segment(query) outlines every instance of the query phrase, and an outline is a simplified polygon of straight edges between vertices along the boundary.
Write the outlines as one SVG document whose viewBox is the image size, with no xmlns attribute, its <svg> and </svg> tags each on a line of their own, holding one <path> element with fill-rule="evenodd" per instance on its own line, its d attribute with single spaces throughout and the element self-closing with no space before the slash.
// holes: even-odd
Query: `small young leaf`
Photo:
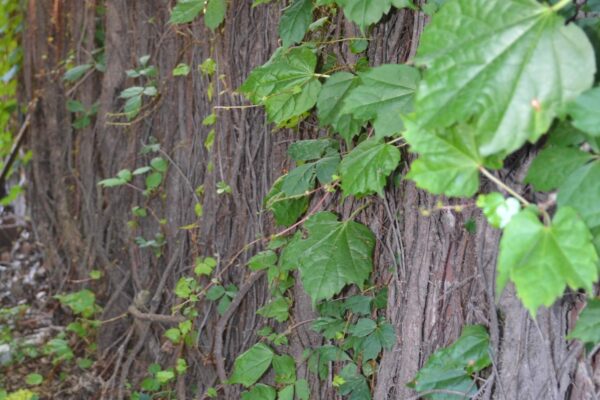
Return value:
<svg viewBox="0 0 600 400">
<path fill-rule="evenodd" d="M 79 79 L 88 71 L 93 67 L 93 64 L 82 64 L 69 69 L 65 73 L 62 79 L 69 82 L 73 82 L 78 80 Z"/>
<path fill-rule="evenodd" d="M 256 313 L 266 318 L 272 318 L 279 322 L 286 322 L 289 318 L 289 308 L 291 304 L 290 300 L 284 297 L 280 297 L 274 300 L 273 300 L 258 310 Z"/>
<path fill-rule="evenodd" d="M 184 63 L 180 63 L 173 69 L 172 74 L 174 76 L 186 76 L 189 74 L 190 70 L 189 66 L 188 65 Z"/>
<path fill-rule="evenodd" d="M 289 226 L 295 223 L 301 215 L 305 213 L 308 207 L 308 196 L 302 196 L 289 198 L 284 192 L 280 191 L 286 176 L 279 178 L 274 184 L 271 190 L 264 199 L 264 203 L 265 207 L 272 212 L 276 222 L 278 225 Z"/>
<path fill-rule="evenodd" d="M 37 373 L 31 373 L 26 376 L 25 380 L 26 384 L 33 386 L 41 384 L 43 381 L 43 376 Z"/>
<path fill-rule="evenodd" d="M 279 384 L 293 384 L 296 380 L 296 364 L 295 359 L 288 355 L 275 355 L 273 359 L 273 368 L 275 372 L 275 382 Z"/>
<path fill-rule="evenodd" d="M 493 193 L 479 195 L 476 203 L 477 207 L 481 208 L 491 226 L 498 228 L 504 228 L 520 210 L 520 204 L 517 199 L 511 197 L 506 199 L 505 199 L 503 195 L 497 192 L 491 192 Z"/>
<path fill-rule="evenodd" d="M 166 172 L 168 167 L 168 164 L 166 160 L 160 157 L 154 157 L 150 162 L 151 167 L 155 169 L 156 171 L 161 172 Z"/>
</svg>

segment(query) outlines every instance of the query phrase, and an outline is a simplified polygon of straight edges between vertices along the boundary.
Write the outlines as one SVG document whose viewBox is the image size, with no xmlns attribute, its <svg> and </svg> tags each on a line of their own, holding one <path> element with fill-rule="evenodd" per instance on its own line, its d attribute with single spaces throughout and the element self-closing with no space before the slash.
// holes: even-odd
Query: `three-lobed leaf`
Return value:
<svg viewBox="0 0 600 400">
<path fill-rule="evenodd" d="M 340 222 L 335 214 L 328 212 L 321 212 L 310 217 L 304 226 L 307 232 L 307 238 L 303 240 L 295 240 L 288 245 L 288 249 L 299 257 L 298 261 L 301 278 L 304 288 L 314 302 L 324 299 L 329 299 L 338 293 L 347 285 L 352 283 L 361 287 L 372 271 L 373 265 L 372 259 L 375 241 L 374 235 L 365 225 L 349 220 Z"/>
<path fill-rule="evenodd" d="M 394 146 L 373 138 L 364 141 L 351 151 L 342 161 L 340 165 L 341 186 L 346 196 L 350 195 L 359 196 L 375 193 L 382 195 L 386 180 L 390 173 L 396 169 L 400 161 L 400 151 Z"/>
<path fill-rule="evenodd" d="M 573 208 L 560 206 L 550 226 L 545 226 L 539 219 L 537 214 L 530 209 L 525 209 L 515 216 L 506 227 L 500 243 L 497 284 L 498 293 L 502 292 L 508 280 L 513 281 L 518 296 L 527 310 L 534 316 L 540 306 L 549 307 L 568 287 L 574 290 L 584 289 L 591 293 L 593 285 L 598 279 L 598 256 L 592 242 L 592 234 Z"/>
<path fill-rule="evenodd" d="M 316 103 L 322 85 L 315 75 L 315 70 L 317 63 L 317 58 L 313 50 L 305 45 L 287 50 L 278 49 L 270 60 L 264 65 L 253 70 L 239 90 L 253 103 L 265 106 L 269 120 L 277 124 L 281 124 L 310 110 Z"/>
<path fill-rule="evenodd" d="M 547 6 L 532 0 L 456 0 L 447 2 L 434 16 L 422 35 L 415 62 L 428 68 L 419 87 L 415 108 L 420 123 L 429 128 L 446 128 L 462 121 L 472 121 L 478 136 L 479 149 L 482 155 L 507 154 L 521 147 L 527 140 L 534 141 L 547 131 L 554 117 L 572 100 L 591 86 L 596 68 L 592 46 L 583 31 L 573 24 L 565 25 L 565 21 Z"/>
</svg>

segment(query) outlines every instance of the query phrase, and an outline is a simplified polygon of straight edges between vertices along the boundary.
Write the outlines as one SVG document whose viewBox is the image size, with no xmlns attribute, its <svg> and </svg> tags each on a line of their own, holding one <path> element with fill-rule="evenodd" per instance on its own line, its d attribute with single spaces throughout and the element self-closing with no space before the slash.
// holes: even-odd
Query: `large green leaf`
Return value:
<svg viewBox="0 0 600 400">
<path fill-rule="evenodd" d="M 571 174 L 562 184 L 559 188 L 557 202 L 559 206 L 569 206 L 575 209 L 584 220 L 590 229 L 600 227 L 600 161 L 596 160 L 581 167 Z"/>
<path fill-rule="evenodd" d="M 231 384 L 239 383 L 246 387 L 253 385 L 266 371 L 270 367 L 274 354 L 272 350 L 269 347 L 262 343 L 258 343 L 236 358 L 234 365 L 234 371 L 228 382 Z"/>
<path fill-rule="evenodd" d="M 573 126 L 581 130 L 594 137 L 600 136 L 600 87 L 596 87 L 578 96 L 568 107 L 568 111 L 572 118 L 572 122 Z"/>
<path fill-rule="evenodd" d="M 278 49 L 270 60 L 264 65 L 253 70 L 239 90 L 255 104 L 265 105 L 269 120 L 278 124 L 283 123 L 294 117 L 300 116 L 314 106 L 321 88 L 321 84 L 315 75 L 315 70 L 317 62 L 317 57 L 311 48 L 304 46 L 286 50 Z"/>
<path fill-rule="evenodd" d="M 591 292 L 594 283 L 598 278 L 597 255 L 592 242 L 592 236 L 585 224 L 573 209 L 560 206 L 550 226 L 544 226 L 532 209 L 525 209 L 513 218 L 504 231 L 500 244 L 497 286 L 499 294 L 509 279 L 514 283 L 518 296 L 532 315 L 536 314 L 538 308 L 542 305 L 548 307 L 562 294 L 567 286 L 574 290 L 581 288 Z"/>
<path fill-rule="evenodd" d="M 344 138 L 346 142 L 350 142 L 354 136 L 358 134 L 362 127 L 364 120 L 343 112 L 344 102 L 353 89 L 358 83 L 358 78 L 353 74 L 346 72 L 339 72 L 332 75 L 327 80 L 323 86 L 317 101 L 317 108 L 319 121 L 322 126 L 329 125 Z"/>
<path fill-rule="evenodd" d="M 200 13 L 203 9 L 205 4 L 205 0 L 179 0 L 173 9 L 168 23 L 175 24 L 181 24 L 190 22 L 196 18 Z"/>
<path fill-rule="evenodd" d="M 336 0 L 336 3 L 343 8 L 344 14 L 348 19 L 356 23 L 360 28 L 363 33 L 365 33 L 367 28 L 371 25 L 379 21 L 391 8 L 391 0 Z"/>
<path fill-rule="evenodd" d="M 448 196 L 465 196 L 469 197 L 475 194 L 479 187 L 479 167 L 484 164 L 484 159 L 479 155 L 474 130 L 467 126 L 455 126 L 444 134 L 436 134 L 435 131 L 422 128 L 408 119 L 404 119 L 408 129 L 403 133 L 404 137 L 411 147 L 411 151 L 421 154 L 419 158 L 412 163 L 407 178 L 414 180 L 417 186 L 436 194 L 444 194 Z"/>
<path fill-rule="evenodd" d="M 573 172 L 592 159 L 592 155 L 574 148 L 553 146 L 542 150 L 537 156 L 531 165 L 525 178 L 524 183 L 529 183 L 533 185 L 536 190 L 545 191 L 549 191 L 558 188 Z"/>
<path fill-rule="evenodd" d="M 335 214 L 328 212 L 321 212 L 310 217 L 304 226 L 309 236 L 305 239 L 291 242 L 288 247 L 292 253 L 299 256 L 299 268 L 304 289 L 310 296 L 314 302 L 323 299 L 329 299 L 339 292 L 347 285 L 353 283 L 361 287 L 370 274 L 373 266 L 372 258 L 375 241 L 374 235 L 365 225 L 349 220 L 340 223 Z"/>
<path fill-rule="evenodd" d="M 470 374 L 481 370 L 492 364 L 489 351 L 489 335 L 481 325 L 470 325 L 464 327 L 461 336 L 450 346 L 434 353 L 419 372 L 409 386 L 420 392 L 432 390 L 445 390 L 465 393 L 465 396 L 440 392 L 427 395 L 424 398 L 440 400 L 455 400 L 469 398 L 477 391 L 476 383 L 471 379 Z"/>
<path fill-rule="evenodd" d="M 361 143 L 348 154 L 342 161 L 340 165 L 341 186 L 346 196 L 350 195 L 361 196 L 373 193 L 377 193 L 383 196 L 383 189 L 386 183 L 386 179 L 389 174 L 397 168 L 400 160 L 400 152 L 395 146 L 387 144 L 377 139 L 368 139 Z"/>
<path fill-rule="evenodd" d="M 594 345 L 600 342 L 600 299 L 596 298 L 597 299 L 589 299 L 585 308 L 581 313 L 573 330 L 567 337 L 571 339 L 578 339 L 585 343 L 590 343 Z"/>
<path fill-rule="evenodd" d="M 462 121 L 472 121 L 476 127 L 481 154 L 509 153 L 521 147 L 527 140 L 534 141 L 547 130 L 556 114 L 592 84 L 596 68 L 592 46 L 583 31 L 573 24 L 565 25 L 565 21 L 548 7 L 533 0 L 454 0 L 446 3 L 427 26 L 422 36 L 416 62 L 427 67 L 424 78 L 419 88 L 416 103 L 417 116 L 420 122 L 429 128 L 445 128 Z"/>
<path fill-rule="evenodd" d="M 308 28 L 312 21 L 312 11 L 313 9 L 312 0 L 295 0 L 284 12 L 280 19 L 279 28 L 279 34 L 282 40 L 283 47 L 288 47 L 302 40 Z"/>
<path fill-rule="evenodd" d="M 398 133 L 403 130 L 402 114 L 406 114 L 412 111 L 413 107 L 415 91 L 419 81 L 420 75 L 417 69 L 405 65 L 393 64 L 387 64 L 359 73 L 359 84 L 345 97 L 342 112 L 352 114 L 357 120 L 372 120 L 376 136 L 380 138 Z"/>
</svg>

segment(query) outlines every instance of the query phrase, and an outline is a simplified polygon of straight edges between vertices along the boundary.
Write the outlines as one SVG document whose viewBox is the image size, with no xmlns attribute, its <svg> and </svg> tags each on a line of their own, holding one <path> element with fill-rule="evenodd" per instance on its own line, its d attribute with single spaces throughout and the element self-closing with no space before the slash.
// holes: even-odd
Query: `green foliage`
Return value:
<svg viewBox="0 0 600 400">
<path fill-rule="evenodd" d="M 375 241 L 374 235 L 366 226 L 350 220 L 339 223 L 337 216 L 329 212 L 320 212 L 311 217 L 304 225 L 308 235 L 307 239 L 292 242 L 289 246 L 293 252 L 299 256 L 298 261 L 303 286 L 314 302 L 323 299 L 330 299 L 347 285 L 353 283 L 362 287 L 363 283 L 369 276 L 373 268 L 372 257 Z"/>
<path fill-rule="evenodd" d="M 269 120 L 277 124 L 282 124 L 294 117 L 298 117 L 314 106 L 321 88 L 321 84 L 315 74 L 317 59 L 314 50 L 306 46 L 302 46 L 286 50 L 279 48 L 268 63 L 253 70 L 240 89 L 253 103 L 265 106 Z"/>
<path fill-rule="evenodd" d="M 386 180 L 390 173 L 396 169 L 400 161 L 400 151 L 392 145 L 387 144 L 375 139 L 367 139 L 355 148 L 343 160 L 340 166 L 341 186 L 345 195 L 363 196 L 368 194 L 377 193 L 382 196 Z"/>
<path fill-rule="evenodd" d="M 342 7 L 344 11 L 344 15 L 350 20 L 356 23 L 360 28 L 364 34 L 369 26 L 379 21 L 384 14 L 388 13 L 391 7 L 391 0 L 380 0 L 376 1 L 364 0 L 336 0 L 336 3 Z"/>
<path fill-rule="evenodd" d="M 572 118 L 572 123 L 575 128 L 579 129 L 592 136 L 596 137 L 600 136 L 600 118 L 598 111 L 600 108 L 600 89 L 598 86 L 579 95 L 568 107 L 568 112 Z"/>
<path fill-rule="evenodd" d="M 567 177 L 565 181 L 560 185 L 557 202 L 560 207 L 571 207 L 577 211 L 591 230 L 600 226 L 600 201 L 597 200 L 600 193 L 600 162 L 597 158 L 596 160 L 580 167 Z"/>
<path fill-rule="evenodd" d="M 403 128 L 402 114 L 406 114 L 412 111 L 415 92 L 420 76 L 417 69 L 404 65 L 387 64 L 358 73 L 358 83 L 344 99 L 343 113 L 351 114 L 356 120 L 368 120 L 372 121 L 376 137 L 381 138 L 401 132 Z"/>
<path fill-rule="evenodd" d="M 95 303 L 95 294 L 91 291 L 87 289 L 82 289 L 84 290 L 63 295 L 56 295 L 55 297 L 64 305 L 70 308 L 76 315 L 80 315 L 85 318 L 88 318 L 92 317 L 98 308 Z"/>
<path fill-rule="evenodd" d="M 520 210 L 520 205 L 517 199 L 510 197 L 505 199 L 503 195 L 497 192 L 493 192 L 485 195 L 479 195 L 477 199 L 477 206 L 482 209 L 482 211 L 486 217 L 490 225 L 496 228 L 504 228 Z"/>
<path fill-rule="evenodd" d="M 233 374 L 229 379 L 230 384 L 239 383 L 246 387 L 253 385 L 266 371 L 270 366 L 274 356 L 273 352 L 269 347 L 262 343 L 258 343 L 242 354 L 235 361 Z"/>
<path fill-rule="evenodd" d="M 527 140 L 534 141 L 547 131 L 557 113 L 584 91 L 591 87 L 596 69 L 592 46 L 583 31 L 573 24 L 565 25 L 564 19 L 547 7 L 532 0 L 453 0 L 435 14 L 423 33 L 417 54 L 417 63 L 427 67 L 416 101 L 418 123 L 428 128 L 447 128 L 458 122 L 471 120 L 476 130 L 479 151 L 484 155 L 509 153 L 521 147 Z"/>
<path fill-rule="evenodd" d="M 465 393 L 464 397 L 460 395 L 442 393 L 428 394 L 423 398 L 441 400 L 456 400 L 471 396 L 476 393 L 477 387 L 470 375 L 480 371 L 491 364 L 489 341 L 489 336 L 485 329 L 479 325 L 464 326 L 461 336 L 457 341 L 450 346 L 434 353 L 427 361 L 424 366 L 409 385 L 419 392 L 438 389 Z"/>
<path fill-rule="evenodd" d="M 552 146 L 544 149 L 539 153 L 531 165 L 524 182 L 532 184 L 536 190 L 543 191 L 549 191 L 560 187 L 570 175 L 592 159 L 592 155 L 575 148 L 556 146 Z"/>
<path fill-rule="evenodd" d="M 595 346 L 600 342 L 600 299 L 594 298 L 593 299 L 589 299 L 587 305 L 581 313 L 579 317 L 576 325 L 572 332 L 567 337 L 571 339 L 577 339 Z"/>
<path fill-rule="evenodd" d="M 588 228 L 574 210 L 568 207 L 560 207 L 549 226 L 545 226 L 539 219 L 537 214 L 530 209 L 525 209 L 515 216 L 506 227 L 500 243 L 497 285 L 500 294 L 509 278 L 514 283 L 519 297 L 531 314 L 535 315 L 539 305 L 549 307 L 564 291 L 567 286 L 573 290 L 584 289 L 591 293 L 593 283 L 598 280 L 598 257 L 592 242 L 592 236 Z"/>
<path fill-rule="evenodd" d="M 312 0 L 295 0 L 282 14 L 279 25 L 279 33 L 283 43 L 283 47 L 286 48 L 302 40 L 312 21 L 312 15 L 313 7 Z"/>
</svg>

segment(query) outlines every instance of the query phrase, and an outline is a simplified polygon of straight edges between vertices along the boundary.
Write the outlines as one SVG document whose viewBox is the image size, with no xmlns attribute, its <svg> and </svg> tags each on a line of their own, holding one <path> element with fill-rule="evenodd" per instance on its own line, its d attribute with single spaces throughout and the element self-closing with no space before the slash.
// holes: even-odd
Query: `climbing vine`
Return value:
<svg viewBox="0 0 600 400">
<path fill-rule="evenodd" d="M 224 385 L 243 385 L 242 399 L 309 399 L 308 381 L 297 377 L 297 362 L 280 350 L 299 323 L 290 321 L 291 290 L 297 275 L 319 317 L 307 323 L 327 341 L 323 346 L 306 350 L 303 360 L 317 377 L 330 380 L 340 394 L 354 400 L 370 400 L 382 351 L 391 349 L 397 339 L 393 327 L 385 319 L 387 291 L 373 285 L 375 235 L 356 219 L 371 197 L 382 193 L 402 178 L 435 195 L 473 199 L 493 227 L 502 230 L 497 267 L 496 294 L 499 298 L 508 283 L 514 285 L 517 296 L 534 319 L 540 307 L 549 307 L 568 290 L 584 290 L 590 300 L 569 338 L 598 344 L 598 300 L 594 299 L 594 285 L 598 280 L 598 252 L 600 248 L 600 89 L 596 85 L 596 56 L 590 35 L 598 35 L 600 4 L 595 0 L 575 7 L 570 0 L 547 2 L 531 0 L 437 0 L 421 5 L 409 0 L 294 0 L 284 9 L 279 26 L 281 45 L 264 65 L 256 67 L 237 91 L 255 106 L 264 106 L 268 121 L 279 127 L 294 127 L 305 118 L 316 117 L 329 136 L 293 142 L 287 150 L 296 167 L 277 179 L 263 202 L 282 231 L 258 240 L 266 247 L 248 262 L 254 279 L 266 274 L 272 298 L 257 313 L 277 323 L 260 330 L 261 340 L 239 356 L 225 378 L 221 360 L 216 360 L 223 385 L 209 389 L 204 396 L 212 399 Z M 466 326 L 457 342 L 433 354 L 409 385 L 427 398 L 454 399 L 474 395 L 478 389 L 476 375 L 491 365 L 488 333 L 483 326 Z M 371 68 L 366 57 L 369 29 L 394 8 L 416 10 L 430 15 L 415 56 L 405 64 L 386 64 Z M 212 273 L 218 261 L 212 257 L 198 258 L 193 275 L 181 278 L 175 289 L 183 319 L 164 334 L 177 347 L 193 342 L 194 304 L 204 298 L 217 303 L 218 312 L 225 316 L 243 287 L 225 285 Z M 185 24 L 202 15 L 206 26 L 216 33 L 226 17 L 226 0 L 180 0 L 172 10 L 171 24 Z M 509 156 L 534 142 L 541 148 L 522 182 L 506 183 L 501 172 Z M 159 187 L 167 165 L 154 160 L 140 172 L 121 171 L 116 177 L 100 182 L 105 186 L 129 185 L 135 175 L 148 173 L 147 190 Z M 155 97 L 158 90 L 151 81 L 122 91 L 128 120 L 138 115 L 144 96 Z M 368 199 L 346 220 L 322 208 L 325 198 L 336 196 Z M 364 37 L 328 38 L 326 27 L 333 15 L 340 12 L 359 27 Z M 331 41 L 346 41 L 351 52 L 363 57 L 350 66 L 326 51 Z M 167 370 L 152 370 L 158 387 L 185 370 L 185 360 Z M 147 57 L 128 76 L 153 78 Z M 207 59 L 201 70 L 212 77 L 216 64 Z M 274 385 L 260 381 L 270 369 L 274 374 Z M 204 119 L 205 127 L 218 123 L 215 112 Z M 174 69 L 173 76 L 188 74 L 187 64 Z M 231 187 L 221 181 L 219 194 L 231 194 Z M 412 161 L 406 172 L 400 162 Z M 151 176 L 158 176 L 156 185 L 148 183 Z M 255 7 L 271 1 L 255 0 Z"/>
</svg>

